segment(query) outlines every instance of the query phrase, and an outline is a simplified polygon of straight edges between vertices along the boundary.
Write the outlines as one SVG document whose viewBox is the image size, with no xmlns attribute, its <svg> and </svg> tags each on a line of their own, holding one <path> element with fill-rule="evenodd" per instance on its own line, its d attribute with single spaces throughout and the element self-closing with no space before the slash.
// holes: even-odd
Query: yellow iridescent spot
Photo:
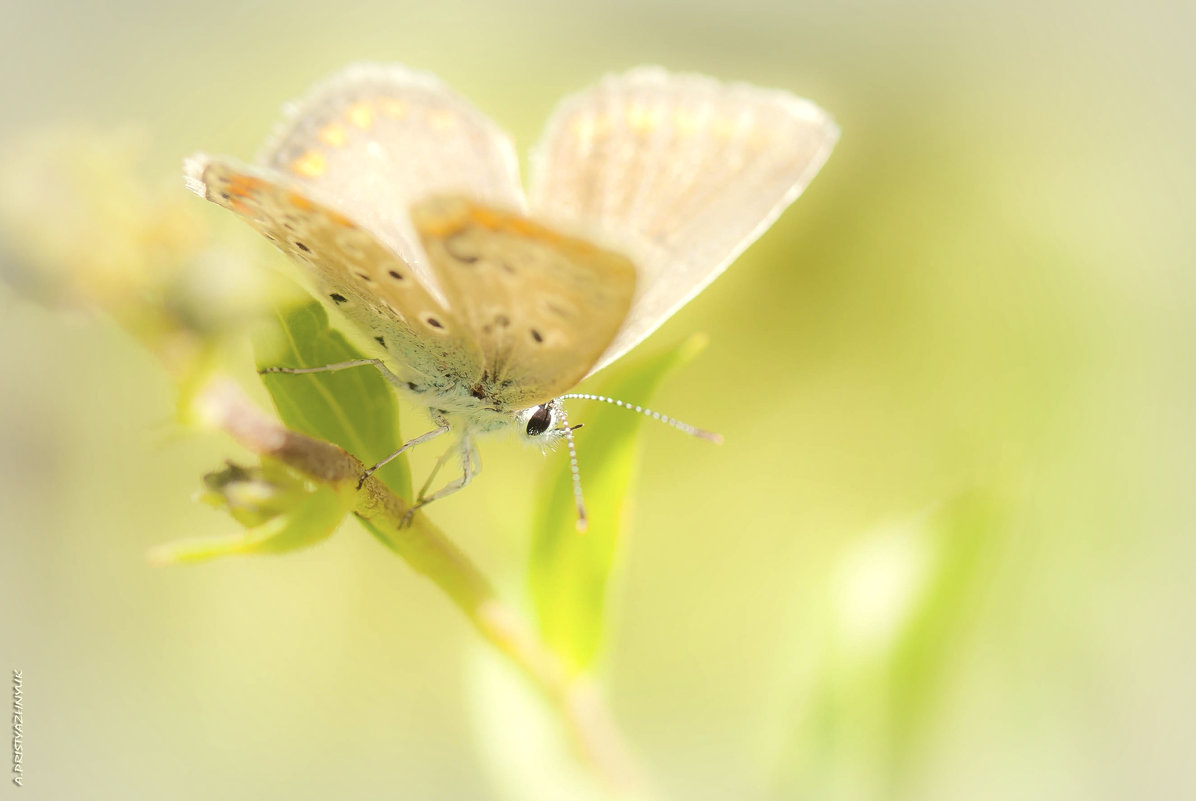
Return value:
<svg viewBox="0 0 1196 801">
<path fill-rule="evenodd" d="M 356 227 L 352 220 L 330 209 L 325 209 L 325 215 L 330 221 L 339 226 L 347 228 L 354 228 Z"/>
<path fill-rule="evenodd" d="M 470 206 L 466 203 L 453 198 L 444 198 L 425 201 L 412 208 L 412 220 L 421 237 L 436 238 L 445 238 L 457 233 L 463 229 L 470 214 Z"/>
<path fill-rule="evenodd" d="M 507 226 L 511 231 L 524 236 L 536 236 L 539 232 L 539 227 L 535 225 L 530 221 L 519 217 L 510 217 L 507 221 Z"/>
<path fill-rule="evenodd" d="M 361 101 L 349 107 L 346 113 L 347 119 L 354 125 L 362 129 L 367 129 L 372 125 L 374 117 L 374 109 L 372 105 L 366 101 Z"/>
<path fill-rule="evenodd" d="M 583 114 L 576 117 L 571 120 L 571 127 L 575 136 L 583 140 L 588 140 L 592 138 L 596 128 L 594 116 L 589 114 Z"/>
<path fill-rule="evenodd" d="M 453 216 L 443 216 L 437 217 L 423 216 L 415 221 L 416 228 L 421 237 L 429 238 L 444 239 L 460 231 L 462 227 L 460 218 Z"/>
<path fill-rule="evenodd" d="M 612 115 L 605 113 L 599 113 L 593 119 L 593 132 L 595 137 L 604 137 L 610 134 L 614 128 L 613 124 Z"/>
<path fill-rule="evenodd" d="M 387 98 L 379 102 L 379 107 L 382 113 L 386 116 L 395 119 L 400 119 L 405 116 L 408 110 L 408 106 L 404 101 L 392 98 Z"/>
<path fill-rule="evenodd" d="M 325 170 L 327 165 L 325 156 L 321 153 L 313 150 L 308 152 L 299 158 L 292 162 L 291 168 L 295 173 L 308 178 L 315 178 L 321 175 Z"/>
<path fill-rule="evenodd" d="M 637 133 L 647 133 L 653 130 L 658 126 L 660 119 L 659 111 L 640 104 L 630 106 L 627 110 L 627 121 L 630 128 Z"/>
<path fill-rule="evenodd" d="M 444 132 L 455 128 L 458 122 L 457 115 L 451 111 L 437 110 L 428 113 L 428 124 L 434 131 Z"/>
<path fill-rule="evenodd" d="M 725 117 L 721 117 L 714 120 L 711 126 L 713 132 L 716 137 L 724 139 L 730 139 L 736 134 L 738 127 L 736 120 L 730 119 Z"/>
<path fill-rule="evenodd" d="M 227 192 L 234 197 L 246 197 L 261 187 L 261 180 L 250 176 L 240 175 L 235 175 L 229 179 L 227 186 Z"/>
<path fill-rule="evenodd" d="M 491 230 L 496 230 L 502 223 L 502 219 L 499 214 L 484 207 L 478 206 L 473 206 L 470 211 L 470 216 L 473 221 L 481 226 Z"/>
<path fill-rule="evenodd" d="M 334 147 L 340 147 L 344 146 L 347 140 L 347 135 L 343 127 L 337 124 L 332 123 L 321 129 L 318 134 L 318 138 L 324 143 Z"/>
<path fill-rule="evenodd" d="M 304 211 L 312 211 L 315 207 L 313 203 L 307 198 L 296 193 L 288 193 L 287 200 L 295 207 Z"/>
<path fill-rule="evenodd" d="M 505 215 L 505 229 L 523 239 L 527 239 L 554 244 L 564 241 L 563 237 L 554 231 L 525 218 L 513 215 Z"/>
<path fill-rule="evenodd" d="M 699 125 L 699 119 L 697 115 L 689 111 L 678 111 L 674 117 L 674 124 L 678 133 L 687 136 L 692 136 L 697 132 Z"/>
</svg>

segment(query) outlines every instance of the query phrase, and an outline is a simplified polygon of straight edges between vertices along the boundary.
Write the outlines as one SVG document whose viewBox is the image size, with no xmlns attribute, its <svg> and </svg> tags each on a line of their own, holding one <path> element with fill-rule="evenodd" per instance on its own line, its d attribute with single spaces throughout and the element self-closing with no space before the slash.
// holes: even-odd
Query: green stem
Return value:
<svg viewBox="0 0 1196 801">
<path fill-rule="evenodd" d="M 436 584 L 459 607 L 480 634 L 520 669 L 564 720 L 578 752 L 609 788 L 625 796 L 644 797 L 634 764 L 596 686 L 585 677 L 571 677 L 560 658 L 544 644 L 512 608 L 500 598 L 484 575 L 425 515 L 416 512 L 405 526 L 403 522 L 410 505 L 372 475 L 354 490 L 366 466 L 338 446 L 290 430 L 249 401 L 235 382 L 221 376 L 207 382 L 195 396 L 195 409 L 206 424 L 224 430 L 239 443 L 260 456 L 278 460 L 339 492 L 355 492 L 352 509 L 371 533 L 416 571 Z"/>
</svg>

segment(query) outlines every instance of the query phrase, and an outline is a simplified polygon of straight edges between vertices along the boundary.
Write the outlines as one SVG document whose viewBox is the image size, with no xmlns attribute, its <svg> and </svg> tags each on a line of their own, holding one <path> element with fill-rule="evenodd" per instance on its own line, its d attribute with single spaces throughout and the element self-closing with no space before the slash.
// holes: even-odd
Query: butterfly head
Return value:
<svg viewBox="0 0 1196 801">
<path fill-rule="evenodd" d="M 518 412 L 515 416 L 515 423 L 525 441 L 550 448 L 575 427 L 569 427 L 559 398 Z"/>
<path fill-rule="evenodd" d="M 577 529 L 583 532 L 587 526 L 587 516 L 582 493 L 576 448 L 572 432 L 583 424 L 570 425 L 563 406 L 561 397 L 545 403 L 516 413 L 516 424 L 521 427 L 521 434 L 526 441 L 538 444 L 546 451 L 552 448 L 563 439 L 567 443 L 569 455 L 574 497 L 577 511 Z"/>
</svg>

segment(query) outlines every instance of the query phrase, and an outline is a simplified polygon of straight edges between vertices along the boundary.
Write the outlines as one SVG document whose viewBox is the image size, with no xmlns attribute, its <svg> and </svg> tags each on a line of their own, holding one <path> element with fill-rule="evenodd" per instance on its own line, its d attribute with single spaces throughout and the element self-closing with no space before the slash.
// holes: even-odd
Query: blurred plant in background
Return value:
<svg viewBox="0 0 1196 801">
<path fill-rule="evenodd" d="M 7 145 L 10 160 L 0 185 L 0 223 L 3 233 L 5 278 L 15 287 L 47 303 L 95 307 L 108 313 L 137 338 L 169 359 L 172 367 L 181 366 L 184 350 L 190 355 L 225 336 L 242 333 L 264 307 L 269 282 L 262 270 L 252 268 L 252 255 L 231 242 L 216 242 L 202 214 L 178 194 L 175 180 L 146 180 L 142 161 L 149 133 L 129 128 L 112 131 L 63 127 L 27 132 Z"/>
</svg>

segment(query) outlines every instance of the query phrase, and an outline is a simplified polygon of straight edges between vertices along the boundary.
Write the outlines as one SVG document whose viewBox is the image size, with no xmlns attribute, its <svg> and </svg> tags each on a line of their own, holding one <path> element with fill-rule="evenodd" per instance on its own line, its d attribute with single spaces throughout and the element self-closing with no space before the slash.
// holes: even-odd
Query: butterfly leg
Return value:
<svg viewBox="0 0 1196 801">
<path fill-rule="evenodd" d="M 416 511 L 430 503 L 459 491 L 472 481 L 480 471 L 480 457 L 471 438 L 466 435 L 462 437 L 459 449 L 450 449 L 439 459 L 421 490 L 415 503 L 404 516 L 401 525 L 407 525 Z M 463 468 L 463 475 L 429 496 L 427 492 L 435 476 L 441 468 L 455 454 L 459 454 L 462 460 Z"/>
<path fill-rule="evenodd" d="M 375 472 L 409 449 L 415 446 L 447 432 L 449 428 L 447 422 L 441 422 L 437 428 L 423 434 L 409 441 L 379 462 L 365 470 L 359 479 L 357 487 L 359 490 L 364 482 L 368 478 Z"/>
<path fill-rule="evenodd" d="M 334 372 L 361 366 L 374 366 L 381 372 L 386 380 L 395 386 L 404 386 L 408 384 L 403 381 L 388 368 L 381 359 L 360 359 L 341 362 L 321 366 L 302 368 L 280 367 L 270 367 L 259 369 L 259 374 L 308 374 L 326 372 Z"/>
<path fill-rule="evenodd" d="M 452 447 L 445 451 L 435 464 L 429 474 L 424 484 L 420 489 L 417 495 L 417 504 L 428 495 L 428 492 L 432 483 L 443 467 L 452 457 L 460 452 L 457 447 Z"/>
</svg>

